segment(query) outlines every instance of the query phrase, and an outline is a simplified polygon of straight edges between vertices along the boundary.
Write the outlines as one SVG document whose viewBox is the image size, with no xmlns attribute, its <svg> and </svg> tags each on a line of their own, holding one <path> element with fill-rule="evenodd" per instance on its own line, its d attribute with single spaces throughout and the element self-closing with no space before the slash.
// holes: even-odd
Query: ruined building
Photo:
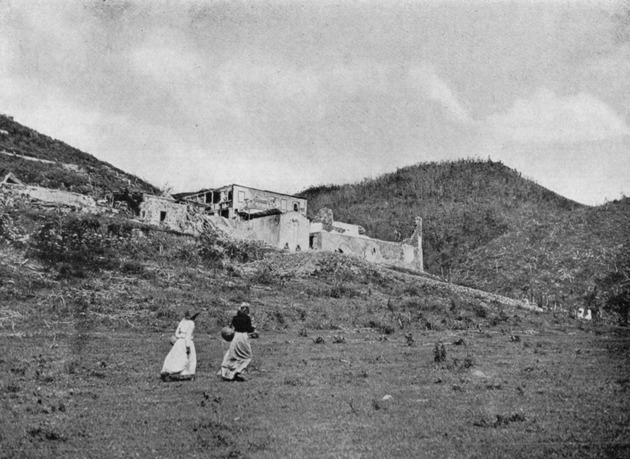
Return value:
<svg viewBox="0 0 630 459">
<path fill-rule="evenodd" d="M 233 218 L 237 216 L 247 219 L 257 215 L 277 212 L 281 213 L 296 212 L 306 216 L 308 200 L 294 196 L 232 184 L 216 189 L 206 189 L 192 193 L 181 193 L 174 196 L 177 200 L 196 203 L 205 207 L 206 213 L 228 218 Z"/>
<path fill-rule="evenodd" d="M 321 209 L 313 219 L 310 225 L 309 245 L 310 249 L 338 252 L 360 257 L 372 262 L 409 265 L 421 271 L 423 270 L 422 231 L 422 219 L 417 217 L 414 231 L 410 238 L 399 242 L 385 241 L 371 238 L 365 235 L 365 231 L 361 226 L 338 222 L 334 221 L 332 209 Z"/>
<path fill-rule="evenodd" d="M 312 250 L 334 251 L 362 258 L 373 262 L 406 265 L 419 270 L 423 270 L 422 233 L 422 219 L 416 218 L 416 227 L 411 237 L 400 242 L 384 241 L 368 237 L 361 226 L 334 221 L 331 209 L 321 209 L 311 222 L 306 216 L 307 200 L 298 197 L 234 184 L 214 189 L 206 189 L 192 193 L 183 193 L 172 196 L 155 196 L 144 194 L 140 196 L 122 194 L 114 199 L 126 201 L 130 210 L 147 223 L 165 227 L 179 232 L 196 235 L 203 231 L 208 224 L 232 237 L 242 239 L 258 240 L 277 248 L 291 251 Z"/>
</svg>

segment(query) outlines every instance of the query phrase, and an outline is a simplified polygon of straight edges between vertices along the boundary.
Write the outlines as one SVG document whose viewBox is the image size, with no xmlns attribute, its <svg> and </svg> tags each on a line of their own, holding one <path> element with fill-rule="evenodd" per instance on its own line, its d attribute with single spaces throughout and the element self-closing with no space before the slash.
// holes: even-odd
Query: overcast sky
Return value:
<svg viewBox="0 0 630 459">
<path fill-rule="evenodd" d="M 19 122 L 68 143 L 160 186 L 186 191 L 235 183 L 293 194 L 311 185 L 351 183 L 421 162 L 475 157 L 499 160 L 558 193 L 586 204 L 598 204 L 630 194 L 630 2 L 495 2 L 289 1 L 29 1 L 0 0 L 0 113 L 10 114 Z"/>
</svg>

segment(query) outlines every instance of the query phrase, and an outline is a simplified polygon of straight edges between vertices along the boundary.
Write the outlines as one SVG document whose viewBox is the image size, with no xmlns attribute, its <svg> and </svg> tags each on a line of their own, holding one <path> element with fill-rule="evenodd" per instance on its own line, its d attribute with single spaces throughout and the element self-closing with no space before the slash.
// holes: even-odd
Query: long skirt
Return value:
<svg viewBox="0 0 630 459">
<path fill-rule="evenodd" d="M 186 355 L 186 340 L 179 338 L 174 344 L 165 359 L 161 373 L 163 375 L 191 376 L 195 374 L 197 361 L 194 343 L 191 343 L 190 349 L 190 353 Z"/>
<path fill-rule="evenodd" d="M 236 376 L 243 372 L 251 362 L 253 357 L 252 350 L 249 342 L 249 338 L 247 333 L 236 332 L 228 350 L 225 354 L 222 363 L 221 368 L 218 374 L 226 380 L 234 380 Z"/>
</svg>

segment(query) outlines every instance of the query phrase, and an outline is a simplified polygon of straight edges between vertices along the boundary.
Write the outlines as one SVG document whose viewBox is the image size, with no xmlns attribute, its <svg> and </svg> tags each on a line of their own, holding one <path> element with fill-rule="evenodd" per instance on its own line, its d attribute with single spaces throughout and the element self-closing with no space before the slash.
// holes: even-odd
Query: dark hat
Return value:
<svg viewBox="0 0 630 459">
<path fill-rule="evenodd" d="M 194 321 L 200 313 L 202 311 L 196 312 L 194 312 L 186 311 L 184 315 L 185 318 L 189 320 L 193 320 Z"/>
</svg>

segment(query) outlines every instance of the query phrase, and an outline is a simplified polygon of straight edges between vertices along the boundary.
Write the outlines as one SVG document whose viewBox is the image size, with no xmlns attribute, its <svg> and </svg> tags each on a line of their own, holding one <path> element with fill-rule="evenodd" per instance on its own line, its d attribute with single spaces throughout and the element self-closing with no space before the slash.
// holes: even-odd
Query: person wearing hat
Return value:
<svg viewBox="0 0 630 459">
<path fill-rule="evenodd" d="M 232 381 L 245 381 L 243 373 L 251 362 L 253 357 L 251 346 L 249 342 L 249 333 L 255 333 L 255 328 L 252 324 L 249 307 L 249 303 L 242 303 L 232 320 L 231 325 L 234 330 L 234 335 L 230 342 L 230 346 L 228 350 L 225 354 L 218 375 L 225 380 Z"/>
<path fill-rule="evenodd" d="M 193 340 L 193 333 L 195 326 L 195 320 L 200 313 L 191 313 L 187 311 L 178 325 L 174 336 L 171 338 L 174 342 L 170 351 L 166 357 L 161 372 L 161 379 L 165 381 L 170 380 L 188 380 L 193 379 L 195 374 L 197 361 L 195 348 Z"/>
</svg>

